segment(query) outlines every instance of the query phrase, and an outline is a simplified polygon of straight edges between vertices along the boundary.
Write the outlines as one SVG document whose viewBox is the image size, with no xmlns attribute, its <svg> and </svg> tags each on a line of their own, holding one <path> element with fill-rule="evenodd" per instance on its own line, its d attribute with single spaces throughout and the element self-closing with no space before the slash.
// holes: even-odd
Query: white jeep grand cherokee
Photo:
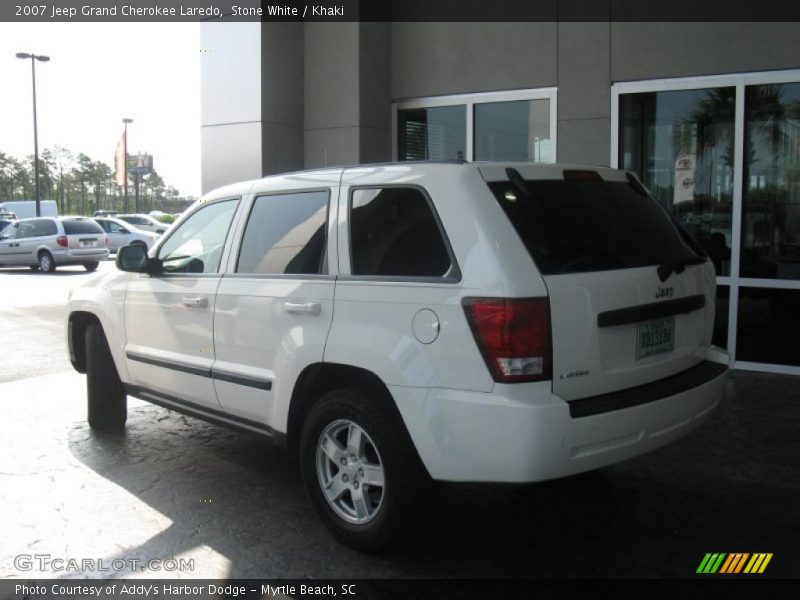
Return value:
<svg viewBox="0 0 800 600">
<path fill-rule="evenodd" d="M 87 375 L 89 424 L 96 429 L 122 429 L 126 420 L 126 394 L 190 415 L 264 435 L 298 453 L 306 489 L 327 525 L 346 543 L 367 550 L 395 542 L 421 502 L 415 496 L 429 481 L 534 482 L 586 471 L 639 455 L 681 437 L 703 422 L 722 397 L 729 355 L 711 345 L 715 292 L 715 270 L 703 251 L 630 174 L 619 170 L 552 165 L 403 163 L 299 172 L 224 187 L 205 196 L 174 225 L 147 256 L 140 247 L 122 247 L 116 261 L 120 272 L 99 278 L 73 292 L 68 307 L 67 340 L 73 367 Z"/>
</svg>

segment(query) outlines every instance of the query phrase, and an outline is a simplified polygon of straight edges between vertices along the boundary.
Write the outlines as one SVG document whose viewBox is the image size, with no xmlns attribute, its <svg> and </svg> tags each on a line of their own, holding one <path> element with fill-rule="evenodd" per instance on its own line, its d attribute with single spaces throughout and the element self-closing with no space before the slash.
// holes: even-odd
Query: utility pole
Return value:
<svg viewBox="0 0 800 600">
<path fill-rule="evenodd" d="M 36 55 L 32 53 L 16 53 L 16 57 L 20 59 L 31 59 L 32 75 L 33 103 L 34 144 L 34 151 L 35 199 L 36 217 L 41 216 L 40 197 L 39 163 L 38 148 L 37 110 L 36 97 L 35 61 L 48 62 L 51 57 L 42 55 Z"/>
<path fill-rule="evenodd" d="M 128 124 L 133 122 L 133 119 L 127 118 L 123 118 L 124 128 L 123 144 L 124 166 L 124 212 L 129 213 L 128 190 L 128 170 L 127 163 L 128 159 L 127 146 L 127 128 Z"/>
</svg>

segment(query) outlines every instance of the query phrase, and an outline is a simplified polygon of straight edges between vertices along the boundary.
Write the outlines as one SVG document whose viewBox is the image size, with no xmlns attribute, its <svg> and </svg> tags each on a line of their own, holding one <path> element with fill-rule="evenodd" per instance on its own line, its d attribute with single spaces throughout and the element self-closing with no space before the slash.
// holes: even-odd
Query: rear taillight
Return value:
<svg viewBox="0 0 800 600">
<path fill-rule="evenodd" d="M 549 307 L 548 298 L 499 299 L 495 298 L 465 298 L 462 304 L 477 344 L 495 381 L 504 383 L 526 382 L 551 379 L 551 345 Z"/>
<path fill-rule="evenodd" d="M 65 236 L 58 236 L 56 239 L 57 244 L 60 246 L 65 248 L 68 247 L 68 238 Z"/>
</svg>

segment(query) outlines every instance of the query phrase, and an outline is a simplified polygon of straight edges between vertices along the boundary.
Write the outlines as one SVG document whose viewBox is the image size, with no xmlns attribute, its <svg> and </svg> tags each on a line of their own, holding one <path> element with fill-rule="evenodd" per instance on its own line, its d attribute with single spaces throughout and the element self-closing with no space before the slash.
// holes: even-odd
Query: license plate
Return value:
<svg viewBox="0 0 800 600">
<path fill-rule="evenodd" d="M 94 247 L 96 243 L 96 241 L 91 239 L 83 239 L 81 240 L 80 241 L 80 246 L 85 248 L 86 247 Z"/>
<path fill-rule="evenodd" d="M 669 352 L 674 349 L 674 331 L 675 327 L 673 317 L 656 321 L 638 324 L 636 328 L 637 345 L 636 348 L 636 359 L 639 360 L 657 354 Z"/>
</svg>

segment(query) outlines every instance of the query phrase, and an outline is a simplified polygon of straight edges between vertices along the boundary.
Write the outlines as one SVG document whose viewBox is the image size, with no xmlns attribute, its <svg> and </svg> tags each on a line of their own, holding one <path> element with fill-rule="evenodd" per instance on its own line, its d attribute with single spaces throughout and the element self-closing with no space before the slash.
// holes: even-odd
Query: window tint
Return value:
<svg viewBox="0 0 800 600">
<path fill-rule="evenodd" d="M 668 215 L 653 198 L 643 195 L 627 182 L 611 182 L 587 180 L 538 180 L 526 182 L 529 197 L 516 190 L 509 181 L 493 182 L 489 186 L 540 270 L 545 275 L 630 268 L 661 264 L 668 261 L 698 259 L 694 253 Z"/>
<path fill-rule="evenodd" d="M 245 230 L 237 266 L 238 273 L 278 274 L 318 274 L 323 272 L 327 223 L 328 191 L 261 196 L 256 198 Z"/>
<path fill-rule="evenodd" d="M 399 276 L 406 277 L 444 277 L 451 274 L 452 266 L 447 247 L 430 205 L 421 191 L 414 188 L 385 188 L 381 189 L 361 189 L 353 191 L 351 199 L 350 228 L 352 271 L 353 275 Z"/>
<path fill-rule="evenodd" d="M 466 105 L 398 110 L 398 157 L 400 161 L 413 160 L 463 160 L 466 156 Z"/>
<path fill-rule="evenodd" d="M 474 161 L 522 161 L 551 162 L 550 107 L 550 99 L 536 99 L 534 100 L 510 101 L 474 104 Z"/>
<path fill-rule="evenodd" d="M 117 223 L 113 221 L 107 220 L 98 220 L 98 222 L 104 230 L 108 233 L 116 233 L 127 232 L 128 229 Z"/>
<path fill-rule="evenodd" d="M 33 237 L 34 233 L 34 225 L 32 221 L 23 221 L 18 224 L 18 227 L 16 235 L 16 239 L 20 239 Z"/>
<path fill-rule="evenodd" d="M 64 231 L 66 235 L 85 234 L 92 234 L 103 233 L 102 229 L 96 222 L 86 219 L 88 220 L 66 220 L 62 221 Z"/>
<path fill-rule="evenodd" d="M 173 232 L 160 249 L 159 256 L 163 262 L 164 271 L 170 273 L 216 273 L 219 268 L 224 245 L 235 210 L 239 200 L 229 200 L 206 205 L 196 211 Z"/>
<path fill-rule="evenodd" d="M 42 236 L 48 236 L 57 235 L 58 231 L 56 223 L 50 219 L 42 219 L 34 221 L 33 231 L 32 235 L 37 237 Z"/>
</svg>

